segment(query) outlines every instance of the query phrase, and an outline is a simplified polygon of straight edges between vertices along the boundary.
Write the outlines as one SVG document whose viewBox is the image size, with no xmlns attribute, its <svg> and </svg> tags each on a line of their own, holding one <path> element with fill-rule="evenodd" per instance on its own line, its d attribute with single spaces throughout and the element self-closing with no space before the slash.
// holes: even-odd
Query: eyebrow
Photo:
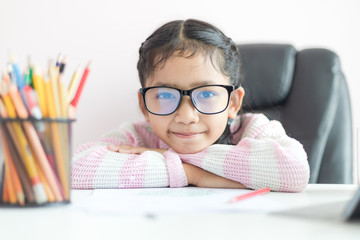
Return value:
<svg viewBox="0 0 360 240">
<path fill-rule="evenodd" d="M 195 83 L 190 85 L 189 89 L 200 86 L 216 84 L 219 84 L 215 82 L 210 80 L 206 80 L 204 81 L 197 82 Z M 171 84 L 164 82 L 157 82 L 154 86 L 170 87 L 179 88 L 179 86 L 175 84 Z"/>
</svg>

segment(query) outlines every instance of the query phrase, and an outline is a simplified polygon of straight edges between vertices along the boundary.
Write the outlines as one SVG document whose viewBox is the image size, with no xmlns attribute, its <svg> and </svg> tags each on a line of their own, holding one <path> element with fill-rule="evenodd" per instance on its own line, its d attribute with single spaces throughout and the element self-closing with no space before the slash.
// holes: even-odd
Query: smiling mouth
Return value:
<svg viewBox="0 0 360 240">
<path fill-rule="evenodd" d="M 172 132 L 176 137 L 183 138 L 193 138 L 198 136 L 202 134 L 202 132 Z"/>
</svg>

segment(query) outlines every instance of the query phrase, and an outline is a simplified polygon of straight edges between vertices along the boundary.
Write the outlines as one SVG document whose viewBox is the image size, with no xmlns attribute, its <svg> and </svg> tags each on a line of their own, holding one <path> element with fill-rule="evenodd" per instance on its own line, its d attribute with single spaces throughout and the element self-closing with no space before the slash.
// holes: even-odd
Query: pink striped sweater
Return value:
<svg viewBox="0 0 360 240">
<path fill-rule="evenodd" d="M 234 137 L 234 145 L 215 144 L 198 153 L 190 154 L 179 154 L 175 152 L 155 135 L 148 123 L 124 123 L 117 129 L 106 133 L 99 141 L 82 145 L 77 150 L 73 157 L 72 172 L 72 188 L 79 189 L 112 188 L 136 188 L 159 187 L 182 187 L 188 185 L 182 162 L 191 164 L 218 175 L 241 183 L 247 187 L 253 189 L 269 187 L 274 191 L 297 192 L 303 190 L 309 181 L 309 167 L 306 154 L 301 144 L 294 139 L 287 136 L 281 124 L 274 120 L 270 121 L 262 114 L 244 114 L 241 127 Z M 106 146 L 110 144 L 119 145 L 128 145 L 151 148 L 165 148 L 170 149 L 162 154 L 154 151 L 147 151 L 139 155 L 135 154 L 126 154 L 110 151 Z M 240 123 L 239 117 L 232 122 L 231 130 L 237 129 Z"/>
</svg>

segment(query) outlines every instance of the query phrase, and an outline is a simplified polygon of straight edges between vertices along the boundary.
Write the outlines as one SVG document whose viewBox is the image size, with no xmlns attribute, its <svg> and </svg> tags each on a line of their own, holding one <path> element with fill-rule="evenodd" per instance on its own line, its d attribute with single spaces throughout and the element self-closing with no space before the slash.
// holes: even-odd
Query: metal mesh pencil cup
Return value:
<svg viewBox="0 0 360 240">
<path fill-rule="evenodd" d="M 0 121 L 0 185 L 0 206 L 43 206 L 57 204 L 64 204 L 70 202 L 70 175 L 71 143 L 72 134 L 71 127 L 74 120 L 66 119 L 57 119 L 43 118 L 40 120 L 33 119 L 3 118 Z"/>
</svg>

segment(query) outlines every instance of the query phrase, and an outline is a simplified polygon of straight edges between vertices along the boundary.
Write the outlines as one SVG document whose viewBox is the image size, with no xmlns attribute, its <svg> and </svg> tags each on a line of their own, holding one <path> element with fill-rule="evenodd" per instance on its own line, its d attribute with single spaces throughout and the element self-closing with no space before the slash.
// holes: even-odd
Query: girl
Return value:
<svg viewBox="0 0 360 240">
<path fill-rule="evenodd" d="M 282 125 L 277 121 L 270 121 L 262 114 L 239 114 L 245 90 L 240 85 L 240 56 L 235 43 L 214 26 L 198 20 L 170 21 L 158 29 L 141 45 L 139 52 L 138 70 L 142 88 L 138 92 L 139 105 L 146 121 L 141 123 L 124 123 L 118 128 L 105 134 L 99 141 L 81 146 L 75 154 L 72 169 L 72 187 L 79 189 L 113 188 L 178 187 L 190 185 L 202 187 L 242 188 L 255 189 L 269 187 L 274 191 L 298 192 L 304 190 L 309 178 L 309 168 L 305 151 L 300 143 L 286 135 Z"/>
</svg>

